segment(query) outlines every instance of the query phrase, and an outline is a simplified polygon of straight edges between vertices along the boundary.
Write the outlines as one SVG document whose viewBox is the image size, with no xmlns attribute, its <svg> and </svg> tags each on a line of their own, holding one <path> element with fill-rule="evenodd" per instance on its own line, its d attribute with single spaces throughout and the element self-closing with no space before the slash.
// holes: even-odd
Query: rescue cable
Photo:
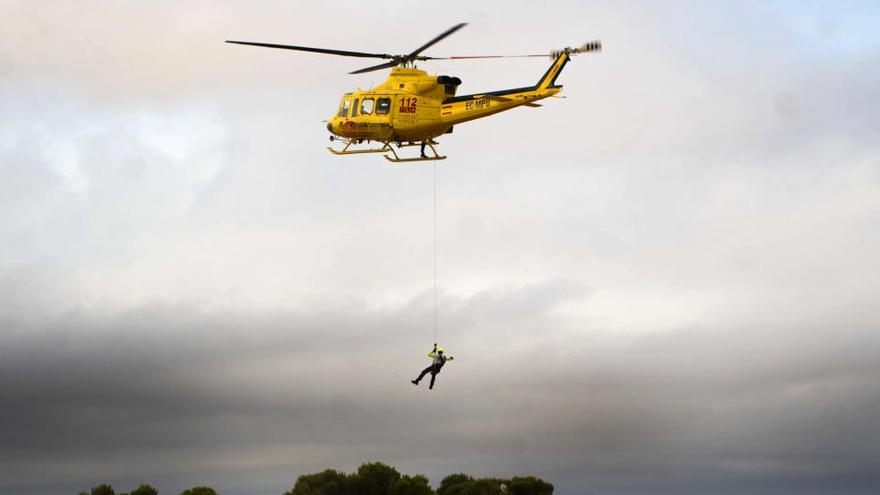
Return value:
<svg viewBox="0 0 880 495">
<path fill-rule="evenodd" d="M 437 262 L 436 247 L 437 243 L 436 236 L 436 168 L 436 163 L 433 163 L 433 243 L 433 300 L 434 298 L 433 305 L 434 320 L 433 324 L 434 334 L 434 342 L 437 343 Z"/>
</svg>

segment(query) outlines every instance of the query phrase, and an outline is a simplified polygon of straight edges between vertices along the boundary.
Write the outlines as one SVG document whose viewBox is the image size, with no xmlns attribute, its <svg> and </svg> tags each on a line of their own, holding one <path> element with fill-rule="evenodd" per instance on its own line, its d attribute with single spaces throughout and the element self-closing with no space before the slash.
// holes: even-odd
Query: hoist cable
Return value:
<svg viewBox="0 0 880 495">
<path fill-rule="evenodd" d="M 434 320 L 433 324 L 434 332 L 434 342 L 437 343 L 437 255 L 436 253 L 437 249 L 436 226 L 436 213 L 437 209 L 436 202 L 436 163 L 433 164 L 433 290 L 434 308 L 433 306 Z"/>
</svg>

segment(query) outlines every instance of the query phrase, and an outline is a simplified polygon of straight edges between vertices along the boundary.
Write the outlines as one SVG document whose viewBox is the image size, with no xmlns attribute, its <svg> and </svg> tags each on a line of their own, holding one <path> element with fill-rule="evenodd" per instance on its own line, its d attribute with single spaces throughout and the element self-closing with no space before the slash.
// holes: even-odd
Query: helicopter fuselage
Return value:
<svg viewBox="0 0 880 495">
<path fill-rule="evenodd" d="M 538 83 L 534 86 L 459 96 L 455 95 L 460 79 L 448 76 L 431 76 L 423 70 L 407 67 L 393 67 L 386 82 L 367 91 L 360 91 L 344 94 L 336 115 L 328 120 L 327 128 L 331 133 L 344 139 L 361 141 L 402 142 L 428 141 L 445 133 L 452 132 L 453 126 L 520 106 L 541 106 L 533 103 L 561 92 L 562 86 L 555 84 L 556 78 L 569 59 L 569 55 L 564 52 L 557 54 L 553 63 Z"/>
</svg>

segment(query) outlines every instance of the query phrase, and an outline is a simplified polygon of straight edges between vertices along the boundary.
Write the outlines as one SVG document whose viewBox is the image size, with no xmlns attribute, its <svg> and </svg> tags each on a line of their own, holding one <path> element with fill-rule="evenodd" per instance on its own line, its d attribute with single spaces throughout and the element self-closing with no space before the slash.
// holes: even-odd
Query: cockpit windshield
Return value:
<svg viewBox="0 0 880 495">
<path fill-rule="evenodd" d="M 342 102 L 338 113 L 338 117 L 349 117 L 349 111 L 351 104 L 351 97 L 349 96 L 344 97 Z"/>
</svg>

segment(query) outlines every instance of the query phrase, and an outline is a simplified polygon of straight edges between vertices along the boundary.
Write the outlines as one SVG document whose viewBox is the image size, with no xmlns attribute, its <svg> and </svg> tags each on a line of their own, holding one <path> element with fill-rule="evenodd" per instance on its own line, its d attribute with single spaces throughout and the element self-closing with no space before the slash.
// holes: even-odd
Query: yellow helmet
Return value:
<svg viewBox="0 0 880 495">
<path fill-rule="evenodd" d="M 444 353 L 444 349 L 442 347 L 438 347 L 437 351 L 442 353 L 443 351 Z"/>
</svg>

